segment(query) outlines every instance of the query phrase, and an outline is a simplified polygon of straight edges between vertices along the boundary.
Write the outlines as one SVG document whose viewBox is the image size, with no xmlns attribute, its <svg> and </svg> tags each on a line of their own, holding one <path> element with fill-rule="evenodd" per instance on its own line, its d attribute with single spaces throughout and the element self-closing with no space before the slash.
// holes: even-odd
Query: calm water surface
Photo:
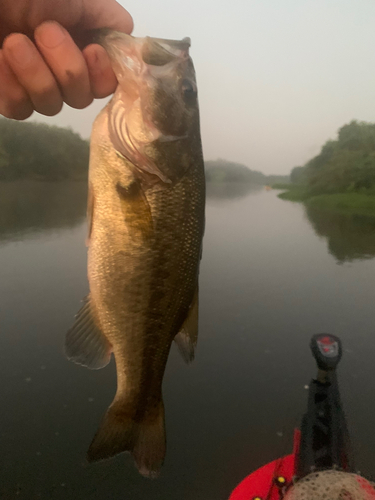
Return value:
<svg viewBox="0 0 375 500">
<path fill-rule="evenodd" d="M 324 331 L 340 335 L 344 344 L 344 356 L 338 373 L 358 470 L 374 480 L 375 447 L 375 219 L 306 211 L 303 205 L 279 200 L 275 191 L 247 189 L 209 190 L 206 231 L 200 283 L 200 335 L 196 361 L 187 367 L 173 345 L 164 381 L 168 447 L 166 461 L 159 480 L 151 481 L 140 477 L 127 454 L 98 464 L 86 464 L 85 454 L 104 412 L 114 395 L 116 382 L 114 363 L 101 371 L 90 371 L 67 361 L 63 354 L 64 336 L 87 291 L 85 234 L 85 188 L 78 185 L 0 185 L 0 355 L 1 393 L 0 433 L 1 437 L 0 499 L 45 499 L 224 500 L 243 477 L 264 463 L 291 450 L 293 430 L 306 406 L 307 391 L 304 387 L 316 371 L 308 346 L 311 334 Z"/>
</svg>

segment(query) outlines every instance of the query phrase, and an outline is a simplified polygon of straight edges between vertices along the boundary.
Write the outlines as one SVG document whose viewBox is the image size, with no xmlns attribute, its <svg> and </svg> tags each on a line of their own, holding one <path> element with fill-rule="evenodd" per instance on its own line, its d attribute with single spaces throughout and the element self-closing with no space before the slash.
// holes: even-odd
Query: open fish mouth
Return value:
<svg viewBox="0 0 375 500">
<path fill-rule="evenodd" d="M 94 35 L 94 42 L 103 46 L 113 58 L 119 47 L 119 43 L 122 45 L 127 44 L 129 47 L 135 44 L 142 47 L 142 58 L 147 64 L 158 65 L 163 65 L 162 53 L 159 49 L 157 52 L 149 50 L 158 45 L 166 52 L 172 55 L 179 56 L 181 52 L 185 52 L 191 47 L 191 40 L 188 36 L 180 40 L 167 39 L 150 37 L 136 37 L 120 32 L 105 28 L 95 30 Z"/>
<path fill-rule="evenodd" d="M 187 138 L 188 134 L 183 125 L 183 119 L 172 124 L 168 112 L 168 104 L 159 104 L 159 100 L 169 100 L 175 105 L 181 92 L 183 77 L 190 60 L 189 51 L 190 39 L 174 40 L 147 37 L 139 38 L 111 30 L 99 30 L 95 40 L 107 50 L 119 84 L 109 110 L 109 130 L 112 143 L 117 152 L 132 163 L 140 172 L 154 175 L 161 181 L 168 184 L 173 181 L 159 169 L 147 153 L 147 146 L 153 143 L 167 144 L 176 143 Z M 195 79 L 191 77 L 189 84 L 191 88 L 196 89 Z M 184 105 L 181 98 L 180 109 Z"/>
</svg>

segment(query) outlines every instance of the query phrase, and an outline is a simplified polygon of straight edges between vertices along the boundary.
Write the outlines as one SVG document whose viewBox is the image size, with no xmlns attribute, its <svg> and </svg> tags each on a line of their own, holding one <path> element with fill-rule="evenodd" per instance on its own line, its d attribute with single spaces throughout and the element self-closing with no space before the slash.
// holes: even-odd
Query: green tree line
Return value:
<svg viewBox="0 0 375 500">
<path fill-rule="evenodd" d="M 10 181 L 27 179 L 34 180 L 56 181 L 67 180 L 83 180 L 87 178 L 89 155 L 89 142 L 83 139 L 70 129 L 30 122 L 21 122 L 0 118 L 0 181 Z M 207 182 L 216 183 L 246 183 L 260 185 L 289 182 L 289 176 L 272 175 L 268 176 L 258 171 L 252 170 L 241 164 L 220 159 L 218 160 L 205 162 Z"/>
<path fill-rule="evenodd" d="M 311 195 L 356 192 L 375 192 L 375 123 L 353 121 L 338 129 L 338 136 L 336 140 L 328 140 L 323 146 L 320 153 L 301 167 L 295 167 L 291 172 L 291 181 L 296 184 L 305 185 Z"/>
<path fill-rule="evenodd" d="M 23 179 L 54 181 L 69 180 L 84 180 L 87 176 L 89 153 L 89 143 L 70 129 L 29 122 L 21 122 L 0 118 L 0 181 L 11 181 Z"/>
<path fill-rule="evenodd" d="M 289 182 L 289 176 L 271 175 L 268 176 L 258 171 L 252 170 L 242 164 L 231 162 L 223 159 L 219 159 L 214 161 L 210 160 L 205 162 L 206 180 L 209 183 L 231 183 L 235 182 L 240 183 L 247 183 L 260 185 L 264 185 L 278 183 L 285 183 Z"/>
</svg>

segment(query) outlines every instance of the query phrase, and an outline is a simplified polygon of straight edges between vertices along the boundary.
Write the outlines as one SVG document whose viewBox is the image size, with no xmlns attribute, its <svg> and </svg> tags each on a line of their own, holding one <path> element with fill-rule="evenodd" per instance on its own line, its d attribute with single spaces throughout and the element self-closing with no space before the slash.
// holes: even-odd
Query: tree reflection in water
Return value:
<svg viewBox="0 0 375 500">
<path fill-rule="evenodd" d="M 63 228 L 72 228 L 83 221 L 86 213 L 87 193 L 87 182 L 49 182 L 17 181 L 0 183 L 0 242 L 22 239 L 34 236 L 38 233 L 44 233 Z"/>
<path fill-rule="evenodd" d="M 207 198 L 209 200 L 234 200 L 246 197 L 247 195 L 257 192 L 265 188 L 263 186 L 246 182 L 208 182 L 206 186 Z"/>
<path fill-rule="evenodd" d="M 375 217 L 350 214 L 343 214 L 320 210 L 306 206 L 306 215 L 318 236 L 323 237 L 327 239 L 329 253 L 335 257 L 339 263 L 351 262 L 355 260 L 361 260 L 375 258 Z"/>
</svg>

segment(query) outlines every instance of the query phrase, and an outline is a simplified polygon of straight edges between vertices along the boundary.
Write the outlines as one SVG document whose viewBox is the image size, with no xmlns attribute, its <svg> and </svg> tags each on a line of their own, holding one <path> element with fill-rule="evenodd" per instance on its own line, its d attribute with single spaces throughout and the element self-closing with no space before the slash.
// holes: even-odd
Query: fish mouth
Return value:
<svg viewBox="0 0 375 500">
<path fill-rule="evenodd" d="M 161 65 L 166 64 L 167 60 L 163 60 L 160 48 L 170 55 L 180 56 L 182 52 L 187 52 L 191 45 L 191 40 L 188 36 L 181 40 L 165 39 L 161 38 L 147 37 L 142 38 L 133 36 L 106 28 L 102 28 L 97 30 L 93 30 L 93 43 L 97 43 L 104 47 L 111 57 L 116 57 L 119 42 L 122 46 L 126 45 L 130 46 L 136 43 L 143 45 L 143 49 L 142 58 L 145 63 L 158 66 Z M 152 53 L 152 48 L 157 53 Z"/>
<path fill-rule="evenodd" d="M 179 40 L 146 37 L 140 38 L 107 29 L 101 29 L 96 32 L 95 41 L 104 47 L 108 54 L 119 84 L 109 108 L 109 132 L 112 143 L 117 152 L 132 163 L 140 173 L 145 173 L 155 175 L 164 183 L 171 184 L 171 179 L 160 170 L 155 163 L 146 153 L 147 146 L 152 145 L 175 143 L 182 141 L 188 137 L 186 133 L 176 134 L 165 133 L 153 120 L 152 106 L 149 100 L 149 94 L 155 87 L 156 83 L 172 77 L 180 66 L 186 64 L 189 58 L 190 37 Z"/>
</svg>

